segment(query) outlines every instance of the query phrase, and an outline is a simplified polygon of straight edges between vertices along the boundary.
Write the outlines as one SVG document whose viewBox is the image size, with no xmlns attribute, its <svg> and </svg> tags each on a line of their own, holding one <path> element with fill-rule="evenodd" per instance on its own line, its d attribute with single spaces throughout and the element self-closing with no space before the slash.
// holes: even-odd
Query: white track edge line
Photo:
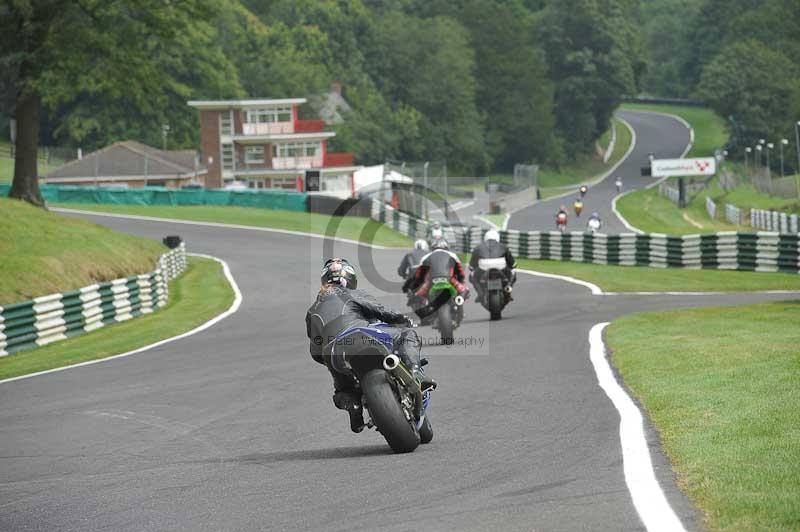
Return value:
<svg viewBox="0 0 800 532">
<path fill-rule="evenodd" d="M 546 273 L 533 270 L 522 269 L 516 268 L 517 272 L 539 277 L 555 279 L 560 280 L 585 287 L 589 289 L 593 295 L 604 295 L 604 293 L 600 287 L 590 282 L 578 279 L 572 277 L 555 274 Z"/>
<path fill-rule="evenodd" d="M 619 384 L 612 371 L 606 356 L 606 350 L 602 335 L 603 331 L 609 323 L 604 321 L 593 326 L 589 333 L 590 359 L 595 371 L 599 384 L 621 416 L 619 432 L 623 458 L 623 467 L 626 484 L 636 511 L 648 531 L 685 531 L 684 527 L 667 500 L 655 474 L 644 430 L 644 418 L 633 401 Z"/>
<path fill-rule="evenodd" d="M 739 292 L 713 291 L 704 292 L 698 291 L 689 291 L 685 292 L 671 291 L 662 292 L 652 291 L 622 292 L 605 292 L 604 295 L 618 295 L 622 296 L 627 295 L 649 295 L 688 296 L 707 296 L 730 295 L 762 295 L 766 294 L 789 295 L 800 294 L 800 290 L 766 290 L 764 291 Z"/>
<path fill-rule="evenodd" d="M 209 222 L 156 217 L 126 214 L 119 214 L 96 211 L 87 211 L 74 209 L 56 208 L 52 208 L 51 211 L 58 212 L 91 215 L 95 216 L 148 221 L 174 223 L 178 224 L 230 228 L 266 232 L 323 239 L 327 238 L 338 241 L 351 244 L 370 247 L 377 249 L 392 250 L 406 249 L 401 247 L 382 246 L 339 237 L 331 237 L 315 233 L 311 233 L 273 228 L 214 222 Z"/>
<path fill-rule="evenodd" d="M 38 372 L 6 379 L 0 380 L 0 384 L 16 381 L 90 365 L 101 363 L 120 358 L 126 357 L 143 352 L 168 343 L 182 339 L 200 332 L 212 326 L 236 312 L 239 308 L 243 299 L 239 288 L 233 276 L 227 263 L 223 259 L 208 255 L 196 253 L 187 253 L 187 255 L 210 259 L 221 264 L 226 278 L 235 295 L 234 301 L 228 309 L 197 327 L 184 333 L 123 353 L 103 358 Z"/>
</svg>

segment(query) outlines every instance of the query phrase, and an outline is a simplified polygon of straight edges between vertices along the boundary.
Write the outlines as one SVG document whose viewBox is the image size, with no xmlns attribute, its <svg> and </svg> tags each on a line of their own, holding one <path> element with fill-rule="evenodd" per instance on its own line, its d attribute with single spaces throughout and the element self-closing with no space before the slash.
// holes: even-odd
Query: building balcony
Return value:
<svg viewBox="0 0 800 532">
<path fill-rule="evenodd" d="M 323 166 L 326 167 L 354 166 L 354 156 L 352 153 L 340 152 L 339 153 L 335 152 L 331 153 L 330 152 L 325 155 Z"/>
<path fill-rule="evenodd" d="M 313 133 L 320 132 L 324 131 L 325 125 L 326 125 L 324 120 L 298 120 L 295 124 L 294 133 Z"/>
<path fill-rule="evenodd" d="M 243 130 L 243 135 L 255 135 L 262 136 L 276 134 L 281 134 L 294 133 L 294 126 L 293 122 L 274 122 L 270 123 L 246 123 L 242 124 Z"/>
</svg>

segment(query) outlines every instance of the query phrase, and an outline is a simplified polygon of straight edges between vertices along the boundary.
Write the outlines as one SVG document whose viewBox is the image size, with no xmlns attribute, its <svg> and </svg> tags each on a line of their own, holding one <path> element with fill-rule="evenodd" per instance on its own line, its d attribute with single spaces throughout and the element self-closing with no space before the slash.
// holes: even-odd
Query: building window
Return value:
<svg viewBox="0 0 800 532">
<path fill-rule="evenodd" d="M 228 171 L 234 171 L 234 149 L 232 143 L 223 143 L 221 146 L 221 154 L 222 166 L 223 170 Z"/>
<path fill-rule="evenodd" d="M 245 162 L 249 164 L 264 164 L 264 146 L 247 146 L 245 154 L 246 157 Z"/>
<path fill-rule="evenodd" d="M 246 119 L 247 123 L 262 123 L 285 122 L 292 122 L 292 106 L 280 106 L 282 107 L 277 107 L 257 109 L 248 109 L 246 113 Z"/>
<path fill-rule="evenodd" d="M 232 117 L 230 111 L 224 111 L 220 113 L 220 134 L 224 136 L 229 136 L 233 134 Z"/>
<path fill-rule="evenodd" d="M 296 142 L 273 145 L 273 157 L 315 157 L 321 154 L 321 141 L 312 141 L 310 142 Z"/>
</svg>

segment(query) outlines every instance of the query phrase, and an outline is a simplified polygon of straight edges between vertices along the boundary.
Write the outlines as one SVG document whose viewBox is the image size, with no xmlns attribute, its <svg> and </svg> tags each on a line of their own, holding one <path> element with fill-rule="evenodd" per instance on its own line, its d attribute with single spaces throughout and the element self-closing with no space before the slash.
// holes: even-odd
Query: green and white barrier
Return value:
<svg viewBox="0 0 800 532">
<path fill-rule="evenodd" d="M 13 304 L 0 308 L 0 357 L 19 351 L 45 345 L 101 328 L 108 324 L 124 321 L 141 315 L 150 313 L 168 302 L 168 281 L 180 275 L 186 268 L 185 244 L 181 242 L 180 246 L 161 256 L 156 270 L 149 273 L 92 285 L 74 291 L 53 294 Z"/>
<path fill-rule="evenodd" d="M 800 234 L 765 232 L 750 233 L 726 232 L 704 235 L 671 236 L 663 234 L 643 234 L 627 233 L 616 235 L 594 234 L 579 232 L 562 233 L 554 231 L 528 231 L 507 230 L 499 232 L 501 240 L 515 256 L 532 259 L 561 260 L 602 264 L 657 267 L 725 269 L 747 271 L 800 273 Z M 373 218 L 390 226 L 394 229 L 415 238 L 425 236 L 426 222 L 396 211 L 376 199 L 373 203 Z M 485 229 L 475 226 L 446 228 L 445 235 L 455 251 L 470 252 L 481 242 Z"/>
<path fill-rule="evenodd" d="M 759 209 L 750 209 L 751 225 L 755 228 L 784 233 L 796 233 L 800 232 L 800 217 L 795 214 L 788 214 L 781 212 L 771 211 Z"/>
</svg>

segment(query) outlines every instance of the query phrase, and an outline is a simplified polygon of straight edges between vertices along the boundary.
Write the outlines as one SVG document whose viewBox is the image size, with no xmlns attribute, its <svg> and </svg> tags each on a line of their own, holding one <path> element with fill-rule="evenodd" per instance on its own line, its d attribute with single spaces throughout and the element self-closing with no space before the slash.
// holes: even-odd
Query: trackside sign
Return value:
<svg viewBox="0 0 800 532">
<path fill-rule="evenodd" d="M 658 177 L 681 176 L 710 176 L 716 174 L 716 160 L 712 157 L 706 158 L 666 159 L 654 159 L 652 162 L 652 177 Z"/>
</svg>

